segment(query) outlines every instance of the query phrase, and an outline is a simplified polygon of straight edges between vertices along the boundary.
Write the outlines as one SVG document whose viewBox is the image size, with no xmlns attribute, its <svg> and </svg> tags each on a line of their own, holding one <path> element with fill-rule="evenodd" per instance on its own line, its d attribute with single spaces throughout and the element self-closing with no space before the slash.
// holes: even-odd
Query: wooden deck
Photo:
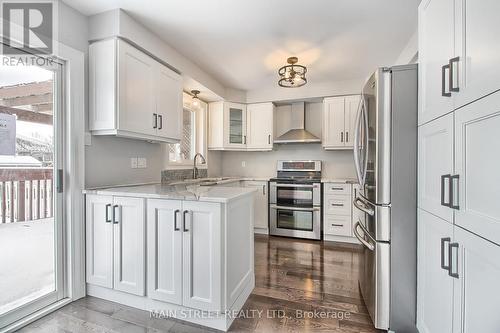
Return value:
<svg viewBox="0 0 500 333">
<path fill-rule="evenodd" d="M 358 277 L 359 248 L 355 246 L 339 246 L 317 242 L 262 236 L 256 236 L 255 247 L 256 287 L 244 307 L 248 315 L 252 309 L 255 315 L 250 318 L 238 318 L 233 324 L 229 332 L 305 332 L 365 333 L 376 332 L 359 293 L 357 281 Z M 149 313 L 111 302 L 91 297 L 85 297 L 27 326 L 21 332 L 201 332 L 207 332 L 211 330 L 175 320 L 150 318 Z M 320 313 L 328 314 L 329 318 L 302 318 Z"/>
</svg>

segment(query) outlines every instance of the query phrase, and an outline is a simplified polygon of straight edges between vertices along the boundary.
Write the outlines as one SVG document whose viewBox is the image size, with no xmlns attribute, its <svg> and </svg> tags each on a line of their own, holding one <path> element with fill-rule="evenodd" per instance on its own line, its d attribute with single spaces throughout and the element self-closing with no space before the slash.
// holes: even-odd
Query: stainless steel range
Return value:
<svg viewBox="0 0 500 333">
<path fill-rule="evenodd" d="M 269 220 L 270 234 L 272 235 L 321 240 L 321 206 L 322 202 L 321 195 L 321 161 L 308 161 L 278 161 L 277 170 L 277 177 L 270 180 L 269 187 Z"/>
</svg>

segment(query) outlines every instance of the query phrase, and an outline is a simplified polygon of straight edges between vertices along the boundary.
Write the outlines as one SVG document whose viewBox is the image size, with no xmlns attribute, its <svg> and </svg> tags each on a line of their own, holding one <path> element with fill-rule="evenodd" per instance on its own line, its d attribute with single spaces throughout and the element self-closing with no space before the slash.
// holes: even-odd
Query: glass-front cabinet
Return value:
<svg viewBox="0 0 500 333">
<path fill-rule="evenodd" d="M 223 132 L 227 134 L 225 138 L 227 147 L 240 148 L 245 147 L 247 142 L 246 125 L 246 105 L 234 103 L 225 103 L 224 107 L 225 115 L 224 114 L 225 121 L 226 131 Z"/>
</svg>

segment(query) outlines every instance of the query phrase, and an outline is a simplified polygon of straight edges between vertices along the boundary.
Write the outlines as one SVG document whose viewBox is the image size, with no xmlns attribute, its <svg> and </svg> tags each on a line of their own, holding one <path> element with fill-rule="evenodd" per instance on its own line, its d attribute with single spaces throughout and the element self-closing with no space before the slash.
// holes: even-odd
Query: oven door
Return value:
<svg viewBox="0 0 500 333">
<path fill-rule="evenodd" d="M 321 183 L 305 184 L 300 184 L 282 183 L 270 182 L 270 195 L 271 193 L 270 203 L 280 206 L 309 207 L 321 205 Z"/>
<path fill-rule="evenodd" d="M 273 235 L 304 238 L 321 240 L 321 211 L 320 207 L 301 208 L 299 207 L 287 207 L 271 204 L 269 213 L 270 223 L 270 234 Z"/>
</svg>

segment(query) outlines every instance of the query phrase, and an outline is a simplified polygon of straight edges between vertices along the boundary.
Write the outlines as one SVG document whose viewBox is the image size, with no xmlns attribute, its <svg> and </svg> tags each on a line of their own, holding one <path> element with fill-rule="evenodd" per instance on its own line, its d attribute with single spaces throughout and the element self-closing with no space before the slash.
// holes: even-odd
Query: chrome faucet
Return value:
<svg viewBox="0 0 500 333">
<path fill-rule="evenodd" d="M 193 159 L 193 179 L 197 179 L 198 177 L 198 168 L 196 166 L 197 157 L 201 157 L 202 161 L 201 164 L 206 164 L 206 160 L 205 157 L 200 153 L 196 153 Z"/>
</svg>

